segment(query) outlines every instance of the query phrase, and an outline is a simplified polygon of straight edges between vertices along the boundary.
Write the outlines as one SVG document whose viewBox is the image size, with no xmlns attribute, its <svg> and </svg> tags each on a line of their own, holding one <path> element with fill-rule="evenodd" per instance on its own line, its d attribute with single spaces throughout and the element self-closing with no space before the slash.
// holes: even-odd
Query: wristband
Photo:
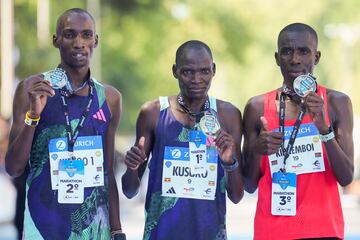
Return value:
<svg viewBox="0 0 360 240">
<path fill-rule="evenodd" d="M 112 235 L 111 239 L 114 240 L 126 240 L 126 236 L 125 233 L 115 233 L 117 234 Z"/>
<path fill-rule="evenodd" d="M 24 119 L 25 124 L 29 126 L 36 127 L 38 125 L 40 118 L 40 116 L 36 118 L 31 118 L 29 115 L 29 111 L 27 111 L 25 117 L 25 121 Z"/>
<path fill-rule="evenodd" d="M 122 230 L 114 230 L 116 231 L 111 231 L 111 240 L 126 240 L 126 236 L 125 233 L 122 232 Z"/>
<path fill-rule="evenodd" d="M 231 172 L 235 170 L 239 167 L 239 163 L 237 159 L 235 158 L 233 158 L 234 161 L 235 162 L 229 165 L 225 165 L 221 160 L 221 165 L 223 169 L 227 172 Z"/>
<path fill-rule="evenodd" d="M 322 142 L 326 142 L 334 138 L 335 136 L 334 132 L 331 126 L 329 128 L 329 133 L 323 135 L 319 134 L 319 137 Z"/>
</svg>

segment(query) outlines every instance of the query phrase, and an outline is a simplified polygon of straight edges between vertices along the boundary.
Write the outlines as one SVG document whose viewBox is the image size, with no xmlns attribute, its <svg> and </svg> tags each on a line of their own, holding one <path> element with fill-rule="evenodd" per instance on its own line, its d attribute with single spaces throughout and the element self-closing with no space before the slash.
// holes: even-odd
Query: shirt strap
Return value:
<svg viewBox="0 0 360 240">
<path fill-rule="evenodd" d="M 161 111 L 169 107 L 169 105 L 168 96 L 161 96 L 159 97 L 160 107 L 160 111 Z"/>
<path fill-rule="evenodd" d="M 216 102 L 217 102 L 215 97 L 209 96 L 210 108 L 216 112 L 217 112 L 217 106 Z"/>
</svg>

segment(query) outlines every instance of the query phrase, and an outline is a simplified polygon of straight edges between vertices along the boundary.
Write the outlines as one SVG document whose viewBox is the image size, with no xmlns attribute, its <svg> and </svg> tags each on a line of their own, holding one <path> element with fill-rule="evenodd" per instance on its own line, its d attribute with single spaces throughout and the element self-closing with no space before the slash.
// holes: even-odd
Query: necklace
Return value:
<svg viewBox="0 0 360 240">
<path fill-rule="evenodd" d="M 184 112 L 187 113 L 188 116 L 194 119 L 194 117 L 197 124 L 199 122 L 201 118 L 204 114 L 210 107 L 209 99 L 208 96 L 204 104 L 199 112 L 195 112 L 190 109 L 186 104 L 183 99 L 183 97 L 180 92 L 180 94 L 177 97 L 177 101 Z"/>
<path fill-rule="evenodd" d="M 84 81 L 82 85 L 79 87 L 75 89 L 74 90 L 73 84 L 69 84 L 71 85 L 71 90 L 70 90 L 72 94 L 74 94 L 81 90 L 87 85 L 88 81 L 87 79 L 86 81 Z"/>
<path fill-rule="evenodd" d="M 281 95 L 282 94 L 283 94 L 291 100 L 295 102 L 301 102 L 301 98 L 298 96 L 294 90 L 290 88 L 284 83 L 282 87 Z"/>
</svg>

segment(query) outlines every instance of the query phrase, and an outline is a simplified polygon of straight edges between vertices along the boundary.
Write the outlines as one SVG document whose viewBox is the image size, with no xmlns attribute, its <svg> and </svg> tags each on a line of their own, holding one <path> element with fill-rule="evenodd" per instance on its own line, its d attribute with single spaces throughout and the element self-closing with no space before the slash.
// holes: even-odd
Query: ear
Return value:
<svg viewBox="0 0 360 240">
<path fill-rule="evenodd" d="M 177 80 L 178 78 L 177 72 L 177 68 L 176 64 L 173 64 L 172 69 L 173 75 Z"/>
<path fill-rule="evenodd" d="M 321 55 L 321 52 L 320 51 L 316 51 L 315 56 L 315 65 L 317 65 L 319 63 Z"/>
<path fill-rule="evenodd" d="M 280 65 L 279 56 L 278 52 L 275 52 L 274 56 L 276 61 L 276 63 L 279 67 Z"/>
<path fill-rule="evenodd" d="M 53 37 L 53 41 L 52 39 L 53 45 L 55 48 L 59 48 L 58 39 L 58 38 L 54 33 Z"/>
<path fill-rule="evenodd" d="M 215 76 L 216 70 L 216 65 L 217 64 L 213 63 L 213 76 Z"/>
<path fill-rule="evenodd" d="M 94 47 L 95 49 L 98 45 L 98 43 L 99 39 L 97 38 L 99 38 L 97 33 L 95 36 L 95 43 Z"/>
</svg>

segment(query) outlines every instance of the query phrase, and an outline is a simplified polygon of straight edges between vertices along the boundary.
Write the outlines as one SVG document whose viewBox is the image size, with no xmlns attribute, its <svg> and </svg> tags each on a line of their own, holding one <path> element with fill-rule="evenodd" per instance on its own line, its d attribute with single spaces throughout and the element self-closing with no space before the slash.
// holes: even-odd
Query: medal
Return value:
<svg viewBox="0 0 360 240">
<path fill-rule="evenodd" d="M 316 90 L 317 83 L 316 82 L 316 78 L 309 73 L 310 74 L 302 75 L 301 75 L 296 78 L 295 79 L 293 83 L 293 88 L 297 95 L 301 97 L 305 97 L 311 92 L 315 92 Z"/>
<path fill-rule="evenodd" d="M 204 134 L 210 137 L 215 137 L 217 132 L 220 130 L 220 125 L 215 115 L 211 112 L 206 112 L 204 116 L 200 119 L 200 127 Z"/>
<path fill-rule="evenodd" d="M 68 81 L 67 74 L 66 76 L 65 70 L 64 70 L 60 68 L 56 68 L 56 69 L 50 71 L 45 74 L 44 79 L 48 81 L 52 84 L 52 88 L 56 89 L 60 89 L 67 85 Z"/>
</svg>

